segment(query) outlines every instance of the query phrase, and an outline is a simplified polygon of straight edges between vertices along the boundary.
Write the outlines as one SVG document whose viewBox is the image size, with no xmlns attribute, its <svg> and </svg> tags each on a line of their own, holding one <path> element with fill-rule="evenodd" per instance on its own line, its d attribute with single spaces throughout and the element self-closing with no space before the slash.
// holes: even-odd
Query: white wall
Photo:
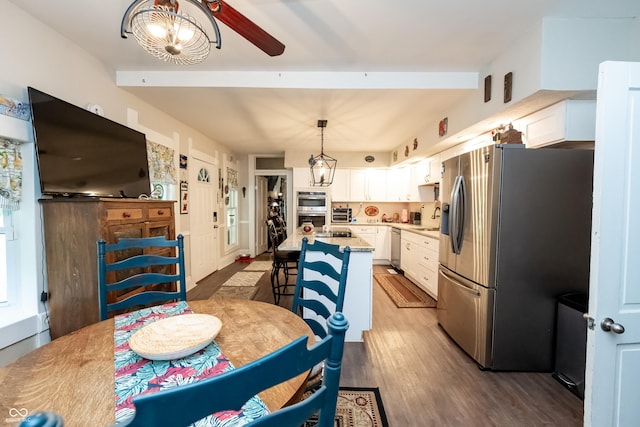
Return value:
<svg viewBox="0 0 640 427">
<path fill-rule="evenodd" d="M 187 139 L 191 138 L 198 149 L 214 156 L 218 153 L 232 153 L 228 148 L 219 144 L 115 85 L 115 71 L 106 69 L 92 55 L 33 18 L 6 0 L 0 0 L 3 21 L 0 27 L 0 44 L 4 59 L 0 68 L 0 94 L 28 103 L 27 86 L 31 86 L 82 107 L 91 103 L 101 105 L 107 118 L 127 125 L 127 110 L 132 109 L 138 113 L 140 122 L 146 127 L 169 137 L 176 133 L 180 136 L 180 153 L 188 153 Z M 40 209 L 37 199 L 39 195 L 33 145 L 31 141 L 30 148 L 31 156 L 25 156 L 25 171 L 31 171 L 23 175 L 24 201 L 18 216 L 23 232 L 20 237 L 25 243 L 21 261 L 32 273 L 22 275 L 21 286 L 29 292 L 29 310 L 43 310 L 43 305 L 30 299 L 38 296 L 43 286 L 43 245 L 40 229 Z M 6 363 L 34 346 L 40 345 L 38 340 L 30 339 L 31 344 L 0 350 L 0 364 Z M 35 335 L 37 329 L 34 321 L 21 328 L 14 341 Z M 0 327 L 0 335 L 6 336 L 6 330 Z M 180 225 L 183 229 L 185 221 L 181 221 Z"/>
<path fill-rule="evenodd" d="M 577 19 L 546 18 L 529 29 L 523 29 L 522 37 L 514 42 L 510 49 L 488 64 L 481 74 L 478 90 L 451 109 L 442 111 L 440 118 L 448 117 L 449 130 L 445 138 L 438 135 L 438 120 L 428 124 L 417 136 L 421 144 L 416 156 L 428 157 L 438 152 L 464 142 L 493 128 L 500 120 L 503 124 L 532 113 L 567 98 L 584 99 L 595 99 L 599 63 L 608 60 L 640 61 L 640 19 Z M 508 103 L 503 103 L 503 89 L 504 75 L 508 72 L 513 72 L 513 85 L 512 100 Z M 488 75 L 492 76 L 491 101 L 484 103 L 483 79 Z M 404 144 L 395 148 L 401 153 Z M 399 156 L 399 161 L 405 159 Z"/>
<path fill-rule="evenodd" d="M 635 55 L 633 47 L 638 45 L 638 38 L 632 38 L 638 24 L 637 19 L 626 18 L 608 19 L 580 19 L 546 18 L 543 23 L 543 40 L 541 64 L 541 80 L 540 89 L 555 90 L 580 90 L 595 91 L 597 87 L 598 67 L 600 63 L 606 60 L 631 61 L 638 58 L 636 49 Z"/>
</svg>

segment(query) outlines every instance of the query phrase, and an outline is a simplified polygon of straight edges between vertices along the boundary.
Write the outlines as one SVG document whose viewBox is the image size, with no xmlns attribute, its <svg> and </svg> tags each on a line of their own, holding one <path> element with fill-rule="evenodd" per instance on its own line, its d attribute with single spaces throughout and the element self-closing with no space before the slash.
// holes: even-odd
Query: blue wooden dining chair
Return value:
<svg viewBox="0 0 640 427">
<path fill-rule="evenodd" d="M 266 356 L 218 376 L 154 393 L 140 395 L 133 397 L 135 412 L 132 418 L 117 424 L 117 427 L 152 427 L 165 426 L 178 427 L 187 426 L 214 413 L 225 410 L 240 410 L 247 401 L 260 392 L 290 379 L 307 371 L 320 362 L 325 361 L 325 375 L 321 387 L 308 397 L 297 403 L 283 408 L 261 417 L 245 425 L 252 427 L 298 427 L 319 411 L 317 427 L 333 427 L 335 417 L 344 344 L 345 333 L 348 328 L 348 322 L 342 313 L 336 313 L 328 319 L 328 332 L 327 337 L 307 348 L 308 337 L 304 336 Z M 21 427 L 45 426 L 36 422 L 38 417 L 53 417 L 49 412 L 31 415 L 34 419 L 32 424 L 22 423 Z"/>
<path fill-rule="evenodd" d="M 348 245 L 342 252 L 338 245 L 330 244 L 317 240 L 311 245 L 306 236 L 302 240 L 292 311 L 301 316 L 317 336 L 323 339 L 327 333 L 326 321 L 333 313 L 342 311 L 345 297 L 347 275 L 351 249 Z"/>
<path fill-rule="evenodd" d="M 176 240 L 168 240 L 164 236 L 144 238 L 120 238 L 117 243 L 109 244 L 102 240 L 97 241 L 98 259 L 98 271 L 99 303 L 100 319 L 105 320 L 111 312 L 124 310 L 132 307 L 143 306 L 155 303 L 186 300 L 186 288 L 183 235 L 179 235 Z M 108 302 L 108 293 L 119 293 L 115 302 Z M 164 248 L 174 248 L 177 253 L 172 255 Z M 170 283 L 175 283 L 175 290 L 167 290 Z M 109 260 L 108 254 L 112 254 L 113 258 L 121 260 L 113 261 Z M 127 257 L 133 251 L 133 256 Z"/>
</svg>

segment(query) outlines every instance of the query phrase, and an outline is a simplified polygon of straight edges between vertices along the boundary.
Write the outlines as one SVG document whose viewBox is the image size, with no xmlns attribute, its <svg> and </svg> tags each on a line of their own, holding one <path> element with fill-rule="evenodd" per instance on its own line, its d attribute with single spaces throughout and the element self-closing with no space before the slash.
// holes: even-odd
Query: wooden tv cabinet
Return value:
<svg viewBox="0 0 640 427">
<path fill-rule="evenodd" d="M 49 320 L 51 340 L 99 321 L 98 296 L 97 250 L 96 242 L 102 238 L 112 244 L 122 237 L 142 237 L 165 236 L 169 239 L 175 239 L 174 201 L 95 198 L 42 199 L 47 278 L 49 297 Z"/>
</svg>

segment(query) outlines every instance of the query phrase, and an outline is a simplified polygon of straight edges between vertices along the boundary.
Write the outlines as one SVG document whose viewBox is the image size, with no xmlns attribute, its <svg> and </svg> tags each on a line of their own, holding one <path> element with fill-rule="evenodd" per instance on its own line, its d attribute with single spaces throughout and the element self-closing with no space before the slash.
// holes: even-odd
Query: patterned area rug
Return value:
<svg viewBox="0 0 640 427">
<path fill-rule="evenodd" d="M 223 286 L 216 291 L 210 298 L 217 299 L 243 299 L 247 300 L 252 299 L 259 290 L 259 286 Z"/>
<path fill-rule="evenodd" d="M 337 407 L 334 427 L 389 427 L 386 415 L 378 388 L 358 388 L 340 387 L 337 403 Z M 313 418 L 305 423 L 303 427 L 311 427 L 316 425 L 316 421 Z"/>
<path fill-rule="evenodd" d="M 265 271 L 239 271 L 229 278 L 211 297 L 214 299 L 253 299 L 259 289 L 258 282 L 265 273 Z"/>
<path fill-rule="evenodd" d="M 401 274 L 395 274 L 377 273 L 373 275 L 375 279 L 399 308 L 436 308 L 437 302 L 416 285 Z"/>
<path fill-rule="evenodd" d="M 233 287 L 231 286 L 240 287 L 248 287 L 255 286 L 264 273 L 264 271 L 241 271 L 236 273 L 227 280 L 222 286 L 225 287 Z"/>
<path fill-rule="evenodd" d="M 272 261 L 252 261 L 248 266 L 243 269 L 243 271 L 264 271 L 271 270 L 272 266 Z"/>
</svg>

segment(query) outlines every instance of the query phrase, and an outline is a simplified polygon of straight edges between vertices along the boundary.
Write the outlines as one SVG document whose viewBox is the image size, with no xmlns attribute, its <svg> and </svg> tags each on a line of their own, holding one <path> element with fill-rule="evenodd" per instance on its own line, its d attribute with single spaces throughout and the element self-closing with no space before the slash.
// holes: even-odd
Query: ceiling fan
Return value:
<svg viewBox="0 0 640 427">
<path fill-rule="evenodd" d="M 201 62 L 208 55 L 211 43 L 220 48 L 220 35 L 216 20 L 220 21 L 270 56 L 278 56 L 284 52 L 285 45 L 276 39 L 223 0 L 184 0 L 206 15 L 214 29 L 215 37 L 210 37 L 195 18 L 181 10 L 178 0 L 135 0 L 128 8 L 123 17 L 121 27 L 121 36 L 126 39 L 128 34 L 133 34 L 139 44 L 153 55 L 166 61 L 182 64 L 190 64 Z"/>
</svg>

